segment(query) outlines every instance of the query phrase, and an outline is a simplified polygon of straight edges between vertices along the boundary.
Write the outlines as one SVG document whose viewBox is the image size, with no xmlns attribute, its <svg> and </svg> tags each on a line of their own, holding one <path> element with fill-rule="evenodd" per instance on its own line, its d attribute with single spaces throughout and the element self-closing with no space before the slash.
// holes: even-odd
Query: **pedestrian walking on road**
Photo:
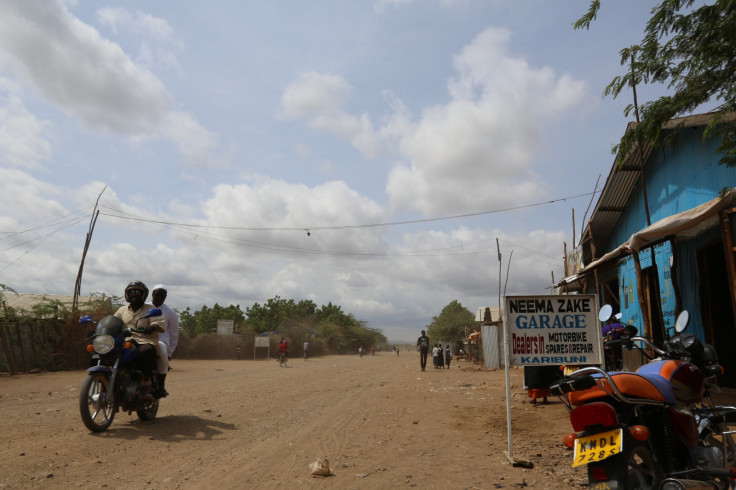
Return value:
<svg viewBox="0 0 736 490">
<path fill-rule="evenodd" d="M 445 358 L 447 369 L 451 368 L 450 367 L 450 363 L 452 359 L 451 353 L 450 346 L 451 345 L 447 344 L 445 352 Z"/>
<path fill-rule="evenodd" d="M 419 347 L 420 359 L 420 365 L 421 371 L 425 371 L 427 359 L 429 348 L 429 339 L 426 334 L 425 330 L 421 330 L 421 335 L 417 341 L 417 346 Z"/>
</svg>

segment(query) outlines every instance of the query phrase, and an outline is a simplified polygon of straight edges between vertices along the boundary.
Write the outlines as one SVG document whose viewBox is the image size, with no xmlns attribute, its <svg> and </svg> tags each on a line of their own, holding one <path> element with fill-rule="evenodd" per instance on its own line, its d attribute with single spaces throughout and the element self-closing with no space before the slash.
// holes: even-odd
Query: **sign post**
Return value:
<svg viewBox="0 0 736 490">
<path fill-rule="evenodd" d="M 217 322 L 217 335 L 232 335 L 234 331 L 234 320 L 224 319 L 218 319 Z"/>
<path fill-rule="evenodd" d="M 599 324 L 597 299 L 595 295 L 563 295 L 561 296 L 506 296 L 505 307 L 511 365 L 532 366 L 557 365 L 602 365 L 601 328 Z"/>
<path fill-rule="evenodd" d="M 267 355 L 270 359 L 270 341 L 269 337 L 265 336 L 261 336 L 263 337 L 255 337 L 254 346 L 254 361 L 256 358 L 256 348 L 260 347 L 264 347 L 268 349 Z"/>
<path fill-rule="evenodd" d="M 599 365 L 603 362 L 602 351 L 601 328 L 599 324 L 597 299 L 596 295 L 551 295 L 549 296 L 506 296 L 504 304 L 504 343 L 507 392 L 507 420 L 509 439 L 508 459 L 513 460 L 511 429 L 511 406 L 509 380 L 509 366 L 590 365 Z"/>
</svg>

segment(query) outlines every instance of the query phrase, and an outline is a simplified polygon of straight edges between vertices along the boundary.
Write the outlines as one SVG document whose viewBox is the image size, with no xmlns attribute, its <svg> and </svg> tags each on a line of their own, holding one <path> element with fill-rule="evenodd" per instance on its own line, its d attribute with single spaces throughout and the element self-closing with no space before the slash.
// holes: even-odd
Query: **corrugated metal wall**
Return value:
<svg viewBox="0 0 736 490">
<path fill-rule="evenodd" d="M 658 148 L 653 151 L 645 169 L 645 177 L 648 200 L 652 223 L 669 216 L 692 208 L 717 197 L 722 188 L 736 186 L 736 168 L 724 166 L 718 163 L 720 158 L 716 152 L 717 144 L 713 139 L 702 141 L 702 127 L 684 129 L 676 147 Z M 626 212 L 622 214 L 606 247 L 608 252 L 627 240 L 631 235 L 647 226 L 642 189 L 638 184 L 627 205 Z M 599 251 L 598 256 L 604 255 Z"/>
<path fill-rule="evenodd" d="M 714 139 L 702 140 L 703 127 L 684 128 L 675 147 L 658 148 L 653 151 L 645 168 L 645 177 L 650 214 L 652 223 L 669 216 L 692 208 L 717 197 L 723 188 L 736 186 L 736 168 L 727 167 L 718 163 L 720 158 L 716 151 L 718 144 Z M 719 239 L 719 230 L 715 228 L 699 237 L 677 244 L 678 262 L 678 280 L 684 308 L 691 312 L 689 331 L 704 339 L 704 329 L 700 315 L 699 278 L 696 250 L 707 242 Z M 647 226 L 642 190 L 638 184 L 614 229 L 605 251 L 598 251 L 599 256 L 628 240 L 631 235 Z M 630 256 L 616 269 L 623 320 L 636 326 L 642 332 L 643 322 L 639 308 L 634 260 Z M 669 242 L 654 247 L 659 279 L 661 304 L 665 328 L 673 326 L 677 314 L 673 286 L 670 276 L 670 259 L 672 252 Z M 640 253 L 641 267 L 645 268 L 651 265 L 651 256 L 648 249 Z"/>
</svg>

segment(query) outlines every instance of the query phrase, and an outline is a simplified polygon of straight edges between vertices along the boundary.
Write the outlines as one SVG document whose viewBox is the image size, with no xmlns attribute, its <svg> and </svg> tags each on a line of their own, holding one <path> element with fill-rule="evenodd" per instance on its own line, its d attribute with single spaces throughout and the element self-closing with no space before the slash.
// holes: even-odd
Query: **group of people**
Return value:
<svg viewBox="0 0 736 490">
<path fill-rule="evenodd" d="M 451 352 L 449 344 L 446 347 L 444 351 L 441 343 L 437 343 L 433 348 L 432 352 L 435 369 L 444 369 L 445 367 L 450 368 Z"/>
<path fill-rule="evenodd" d="M 450 347 L 449 343 L 443 351 L 442 343 L 436 343 L 432 349 L 432 356 L 435 369 L 444 369 L 445 365 L 449 370 L 451 359 L 452 359 Z M 425 330 L 421 330 L 421 335 L 417 341 L 417 345 L 420 355 L 420 365 L 421 371 L 425 371 L 429 349 L 430 342 Z"/>
<path fill-rule="evenodd" d="M 168 292 L 167 287 L 162 284 L 157 284 L 151 293 L 152 303 L 145 302 L 148 297 L 149 291 L 143 282 L 136 280 L 129 283 L 125 289 L 125 298 L 128 304 L 121 307 L 115 312 L 114 316 L 121 319 L 128 328 L 133 329 L 136 325 L 137 320 L 144 317 L 149 310 L 157 308 L 162 312 L 163 320 L 158 322 L 156 327 L 151 333 L 144 333 L 132 332 L 132 337 L 142 346 L 151 346 L 156 352 L 156 365 L 158 390 L 154 393 L 154 397 L 161 398 L 168 396 L 165 386 L 165 382 L 169 367 L 169 362 L 177 346 L 179 334 L 179 322 L 177 314 L 165 302 Z"/>
</svg>

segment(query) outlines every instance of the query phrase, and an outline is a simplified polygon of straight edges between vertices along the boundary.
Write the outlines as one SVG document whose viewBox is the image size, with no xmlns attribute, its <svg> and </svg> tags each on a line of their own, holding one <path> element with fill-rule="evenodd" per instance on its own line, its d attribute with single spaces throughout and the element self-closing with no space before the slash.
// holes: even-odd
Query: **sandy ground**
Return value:
<svg viewBox="0 0 736 490">
<path fill-rule="evenodd" d="M 504 370 L 485 371 L 464 362 L 452 364 L 451 369 L 420 371 L 418 353 L 404 351 L 398 357 L 385 352 L 372 356 L 335 356 L 290 360 L 287 368 L 280 368 L 275 360 L 190 361 L 173 359 L 166 386 L 171 395 L 162 401 L 156 421 L 143 423 L 134 414 L 118 413 L 110 429 L 100 435 L 87 432 L 78 412 L 79 388 L 85 375 L 83 371 L 0 376 L 0 419 L 3 423 L 0 451 L 0 488 L 197 488 L 291 488 L 370 489 L 406 487 L 465 489 L 578 487 L 586 479 L 582 470 L 571 469 L 572 454 L 560 444 L 562 436 L 571 431 L 566 409 L 556 398 L 548 405 L 532 405 L 522 387 L 522 369 L 511 369 L 512 432 L 513 456 L 533 463 L 533 468 L 513 467 L 503 453 L 508 447 Z M 327 458 L 335 476 L 320 478 L 311 477 L 309 465 L 319 458 Z"/>
</svg>

